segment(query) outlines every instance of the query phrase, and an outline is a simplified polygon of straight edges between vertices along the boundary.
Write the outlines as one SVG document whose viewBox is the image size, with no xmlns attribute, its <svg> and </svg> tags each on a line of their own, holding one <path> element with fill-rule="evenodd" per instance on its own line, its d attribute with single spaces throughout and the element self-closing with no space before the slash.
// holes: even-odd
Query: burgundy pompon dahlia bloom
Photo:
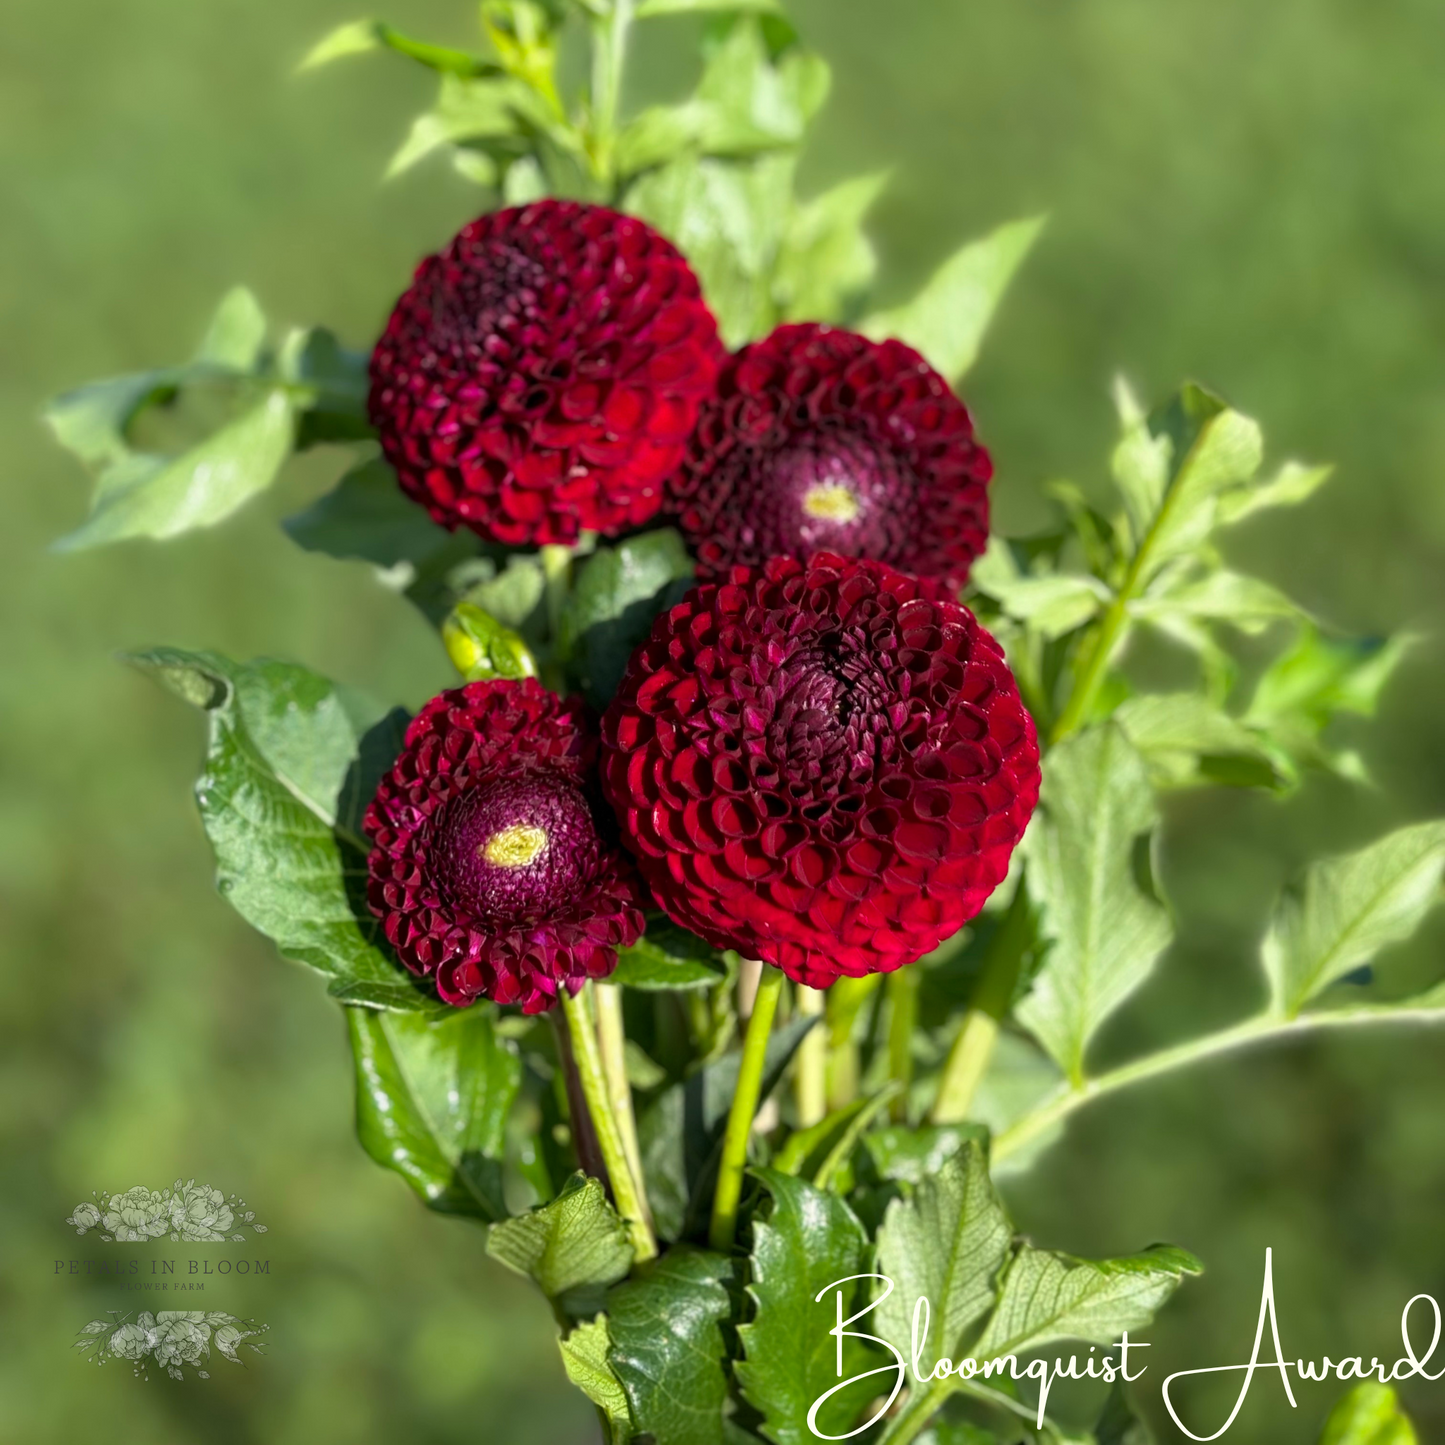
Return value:
<svg viewBox="0 0 1445 1445">
<path fill-rule="evenodd" d="M 730 358 L 693 434 L 684 466 L 670 479 L 668 506 L 699 560 L 699 581 L 720 580 L 734 564 L 757 566 L 776 554 L 804 560 L 818 550 L 876 559 L 919 576 L 939 579 L 957 593 L 987 541 L 992 460 L 975 439 L 970 415 L 945 381 L 916 351 L 893 339 L 879 343 L 832 327 L 801 323 L 783 326 Z"/>
<path fill-rule="evenodd" d="M 372 356 L 369 413 L 404 490 L 449 529 L 465 526 L 487 539 L 514 545 L 574 542 L 582 529 L 610 534 L 646 523 L 663 505 L 665 477 L 678 466 L 703 400 L 711 392 L 724 351 L 696 278 L 676 248 L 638 219 L 584 203 L 548 199 L 482 216 L 464 228 L 443 251 L 424 260 L 398 303 Z"/>
<path fill-rule="evenodd" d="M 444 692 L 426 704 L 408 727 L 402 753 L 379 787 L 362 824 L 374 846 L 369 858 L 368 903 L 407 969 L 432 979 L 442 1000 L 463 1006 L 482 996 L 535 1013 L 551 1007 L 563 986 L 575 994 L 587 978 L 604 977 L 615 968 L 617 949 L 634 943 L 644 928 L 641 884 L 595 791 L 596 728 L 580 699 L 562 700 L 533 680 L 478 682 Z"/>
<path fill-rule="evenodd" d="M 715 945 L 775 964 L 795 980 L 815 987 L 912 963 L 971 919 L 1002 879 L 1037 800 L 1041 772 L 1035 730 L 997 644 L 937 582 L 922 582 L 880 563 L 823 553 L 806 564 L 783 557 L 694 590 L 656 622 L 603 719 L 603 784 L 656 901 L 673 919 Z"/>
</svg>

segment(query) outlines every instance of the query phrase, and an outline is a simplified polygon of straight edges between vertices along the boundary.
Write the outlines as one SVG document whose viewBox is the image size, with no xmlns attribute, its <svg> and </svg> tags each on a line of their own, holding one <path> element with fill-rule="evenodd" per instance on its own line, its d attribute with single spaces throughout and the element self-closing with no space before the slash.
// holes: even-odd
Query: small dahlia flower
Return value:
<svg viewBox="0 0 1445 1445">
<path fill-rule="evenodd" d="M 603 719 L 603 784 L 656 901 L 673 919 L 715 945 L 773 963 L 798 982 L 825 988 L 837 978 L 897 969 L 937 946 L 977 913 L 1002 878 L 1037 800 L 1040 777 L 1036 732 L 997 644 L 938 583 L 921 582 L 878 562 L 824 554 L 806 563 L 776 557 L 760 569 L 736 568 L 724 583 L 696 588 L 656 622 Z"/>
<path fill-rule="evenodd" d="M 635 942 L 643 931 L 642 892 L 633 864 L 612 838 L 611 820 L 590 795 L 597 757 L 596 729 L 579 699 L 561 700 L 534 680 L 476 682 L 433 698 L 409 725 L 401 754 L 365 814 L 364 828 L 374 845 L 369 858 L 368 902 L 403 963 L 414 973 L 431 978 L 444 1001 L 463 1006 L 482 996 L 535 1013 L 551 1007 L 563 986 L 575 994 L 587 978 L 604 977 L 615 968 L 617 949 Z"/>
<path fill-rule="evenodd" d="M 874 342 L 855 334 L 815 324 L 784 325 L 727 361 L 712 399 L 704 407 L 682 468 L 669 483 L 669 506 L 698 558 L 700 580 L 719 580 L 733 564 L 756 565 L 777 554 L 804 560 L 817 550 L 872 558 L 960 590 L 987 541 L 991 460 L 975 440 L 970 415 L 942 378 L 919 354 L 898 341 Z"/>
<path fill-rule="evenodd" d="M 394 310 L 371 359 L 370 417 L 403 488 L 440 523 L 507 544 L 572 543 L 582 529 L 611 533 L 645 524 L 663 505 L 665 477 L 678 466 L 703 400 L 712 390 L 723 351 L 696 278 L 675 247 L 641 221 L 607 209 L 570 201 L 544 200 L 483 216 L 465 227 L 441 253 L 425 258 Z"/>
</svg>

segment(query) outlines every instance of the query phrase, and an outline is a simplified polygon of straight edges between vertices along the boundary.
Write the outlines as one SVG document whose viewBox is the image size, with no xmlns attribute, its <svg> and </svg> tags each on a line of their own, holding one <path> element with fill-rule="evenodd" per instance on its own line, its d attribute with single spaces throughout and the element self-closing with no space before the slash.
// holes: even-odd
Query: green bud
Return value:
<svg viewBox="0 0 1445 1445">
<path fill-rule="evenodd" d="M 448 654 L 462 677 L 468 681 L 484 681 L 498 678 L 515 679 L 538 676 L 538 666 L 530 650 L 519 635 L 473 604 L 463 602 L 456 606 L 443 624 L 442 635 Z"/>
</svg>

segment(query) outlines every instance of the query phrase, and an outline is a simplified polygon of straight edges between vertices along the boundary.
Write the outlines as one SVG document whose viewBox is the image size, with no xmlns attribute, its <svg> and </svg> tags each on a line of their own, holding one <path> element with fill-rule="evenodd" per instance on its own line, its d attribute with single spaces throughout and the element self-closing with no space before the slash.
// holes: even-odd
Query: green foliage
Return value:
<svg viewBox="0 0 1445 1445">
<path fill-rule="evenodd" d="M 729 972 L 721 954 L 687 931 L 663 917 L 649 919 L 646 934 L 633 945 L 619 951 L 617 971 L 611 976 L 614 982 L 645 991 L 710 988 L 725 981 Z"/>
<path fill-rule="evenodd" d="M 353 1007 L 346 1009 L 356 1073 L 357 1134 L 365 1150 L 377 1163 L 400 1174 L 432 1209 L 493 1222 L 508 1217 L 502 1188 L 507 1122 L 520 1087 L 522 1070 L 515 1046 L 498 1035 L 489 1005 L 479 1005 L 438 1020 L 421 1015 Z"/>
<path fill-rule="evenodd" d="M 1366 1381 L 1353 1389 L 1331 1410 L 1319 1445 L 1417 1445 L 1418 1437 L 1409 1419 L 1400 1408 L 1395 1391 L 1388 1386 Z"/>
<path fill-rule="evenodd" d="M 331 994 L 342 1001 L 402 1009 L 435 1009 L 435 1001 L 415 987 L 391 957 L 362 895 L 368 846 L 360 830 L 361 815 L 399 747 L 404 718 L 301 667 L 269 660 L 239 665 L 219 655 L 164 648 L 134 655 L 132 661 L 207 715 L 208 737 L 205 767 L 195 789 L 203 824 L 216 854 L 218 890 L 247 921 L 274 941 L 281 953 L 328 976 Z"/>
<path fill-rule="evenodd" d="M 728 1283 L 732 1274 L 732 1262 L 723 1255 L 681 1245 L 641 1268 L 633 1278 L 611 1290 L 607 1299 L 611 1366 L 626 1392 L 636 1430 L 659 1441 L 677 1441 L 681 1445 L 721 1445 L 725 1438 L 722 1410 L 728 1387 L 723 1326 L 731 1311 Z"/>
<path fill-rule="evenodd" d="M 870 315 L 858 329 L 874 339 L 894 337 L 917 349 L 949 382 L 956 382 L 969 370 L 977 356 L 982 337 L 1005 290 L 1042 229 L 1043 217 L 1005 224 L 986 237 L 963 247 L 943 264 L 918 295 L 905 305 Z"/>
<path fill-rule="evenodd" d="M 877 1236 L 878 1270 L 893 1281 L 894 1289 L 875 1311 L 881 1334 L 899 1346 L 911 1339 L 914 1302 L 925 1296 L 930 1303 L 930 1324 L 921 1358 L 926 1369 L 945 1356 L 956 1360 L 967 1331 L 985 1318 L 995 1306 L 999 1276 L 1009 1257 L 1013 1233 L 989 1176 L 986 1147 L 972 1139 L 935 1172 L 919 1178 L 909 1196 L 892 1201 Z"/>
<path fill-rule="evenodd" d="M 668 1087 L 640 1114 L 638 1126 L 644 1176 L 658 1234 L 666 1240 L 693 1233 L 700 1224 L 711 1193 L 731 1101 L 737 1089 L 741 1055 L 735 1051 L 701 1065 L 682 1082 Z M 768 1044 L 760 1096 L 765 1101 L 776 1088 L 805 1034 L 818 1020 L 806 1016 L 777 1029 Z"/>
<path fill-rule="evenodd" d="M 277 353 L 266 348 L 266 321 L 250 291 L 238 287 L 222 301 L 196 357 L 189 363 L 91 384 L 53 400 L 45 414 L 52 433 L 97 476 L 91 515 L 82 526 L 55 544 L 66 551 L 139 536 L 163 539 L 224 520 L 273 482 L 302 428 L 364 424 L 356 378 L 357 364 L 324 333 L 292 333 Z M 137 439 L 142 422 L 151 424 L 152 435 Z"/>
<path fill-rule="evenodd" d="M 487 1252 L 509 1268 L 534 1280 L 547 1298 L 573 1317 L 592 1317 L 599 1311 L 606 1288 L 626 1276 L 634 1255 L 626 1225 L 609 1204 L 601 1182 L 580 1174 L 574 1175 L 555 1200 L 495 1225 L 488 1235 Z"/>
<path fill-rule="evenodd" d="M 600 1315 L 594 1320 L 580 1324 L 558 1342 L 567 1376 L 597 1407 L 604 1421 L 607 1434 L 605 1445 L 627 1445 L 632 1437 L 632 1423 L 626 1393 L 607 1360 L 611 1344 L 606 1315 Z"/>
<path fill-rule="evenodd" d="M 827 1333 L 837 1317 L 832 1293 L 820 1302 L 815 1297 L 829 1285 L 865 1271 L 866 1234 L 846 1202 L 793 1176 L 768 1169 L 754 1171 L 771 1200 L 771 1209 L 754 1215 L 748 1291 L 756 1307 L 752 1320 L 738 1329 L 744 1357 L 734 1368 L 743 1396 L 761 1414 L 766 1435 L 778 1445 L 806 1445 L 815 1438 L 805 1423 L 812 1403 L 838 1382 L 838 1343 Z M 837 1436 L 852 1425 L 857 1414 L 878 1391 L 870 1384 L 839 1392 L 817 1415 L 820 1433 Z M 875 1362 L 858 1339 L 843 1341 L 842 1377 L 857 1375 Z M 866 1294 L 864 1281 L 852 1280 L 845 1289 L 844 1316 L 855 1313 Z"/>
<path fill-rule="evenodd" d="M 1168 1246 L 1155 1246 L 1139 1255 L 1104 1261 L 1084 1261 L 1024 1244 L 1020 1245 L 1002 1277 L 997 1305 L 973 1351 L 977 1358 L 988 1359 L 1040 1349 L 1059 1340 L 1076 1339 L 1098 1344 L 1111 1344 L 1125 1331 L 1145 1326 L 1186 1275 L 1199 1274 L 1201 1266 L 1188 1252 Z"/>
<path fill-rule="evenodd" d="M 579 566 L 576 581 L 561 611 L 556 650 L 557 659 L 569 667 L 591 700 L 604 707 L 614 693 L 634 649 L 647 637 L 656 613 L 680 598 L 693 577 L 693 564 L 679 534 L 670 528 L 637 535 L 612 546 L 601 546 Z"/>
<path fill-rule="evenodd" d="M 1305 872 L 1297 888 L 1280 901 L 1263 944 L 1263 962 L 1270 985 L 1272 1008 L 1281 1015 L 1292 1016 L 1329 986 L 1370 961 L 1383 948 L 1412 936 L 1427 912 L 1439 901 L 1442 870 L 1445 866 L 1445 823 L 1431 822 L 1404 828 L 1351 855 L 1314 862 Z"/>
<path fill-rule="evenodd" d="M 1037 815 L 1025 842 L 1030 892 L 1041 912 L 1041 932 L 1048 950 L 1031 992 L 1018 1010 L 1019 1016 L 1071 1079 L 1082 1079 L 1087 1045 L 1103 1021 L 1141 984 L 1173 937 L 1168 911 L 1159 900 L 1148 865 L 1148 848 L 1159 817 L 1143 762 L 1118 727 L 1108 724 L 1067 739 L 1051 752 Z"/>
</svg>

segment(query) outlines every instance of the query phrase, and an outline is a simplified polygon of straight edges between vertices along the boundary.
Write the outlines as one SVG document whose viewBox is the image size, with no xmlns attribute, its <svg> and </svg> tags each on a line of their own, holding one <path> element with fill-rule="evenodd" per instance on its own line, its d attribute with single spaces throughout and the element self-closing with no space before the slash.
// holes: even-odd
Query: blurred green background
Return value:
<svg viewBox="0 0 1445 1445">
<path fill-rule="evenodd" d="M 330 323 L 357 345 L 370 340 L 419 255 L 443 241 L 476 203 L 440 163 L 384 187 L 379 172 L 432 83 L 397 59 L 360 60 L 298 80 L 290 72 L 313 39 L 355 13 L 345 0 L 8 0 L 0 41 L 0 452 L 5 500 L 0 936 L 3 940 L 0 1441 L 581 1443 L 595 1438 L 590 1413 L 565 1385 L 542 1300 L 484 1258 L 479 1230 L 430 1216 L 354 1145 L 343 1025 L 314 980 L 284 964 L 217 899 L 189 791 L 201 742 L 195 717 L 114 660 L 117 649 L 158 641 L 285 655 L 413 706 L 449 679 L 444 656 L 422 622 L 359 567 L 300 553 L 274 525 L 337 474 L 340 454 L 313 456 L 234 524 L 184 541 L 57 558 L 45 547 L 83 516 L 87 482 L 35 422 L 43 397 L 76 382 L 188 355 L 223 289 L 245 280 L 276 318 Z M 999 221 L 1047 209 L 1053 216 L 965 389 L 997 461 L 999 520 L 1012 531 L 1038 520 L 1037 484 L 1057 474 L 1100 485 L 1113 425 L 1105 387 L 1117 367 L 1153 395 L 1194 374 L 1264 421 L 1273 452 L 1339 462 L 1337 479 L 1307 510 L 1260 523 L 1238 539 L 1237 555 L 1352 631 L 1434 630 L 1445 598 L 1445 32 L 1437 0 L 1010 0 L 794 0 L 803 32 L 835 67 L 835 89 L 804 173 L 814 186 L 865 168 L 896 168 L 875 223 L 885 300 L 902 295 L 956 242 Z M 1090 1111 L 1012 1196 L 1022 1226 L 1048 1245 L 1115 1253 L 1168 1238 L 1207 1261 L 1154 1329 L 1145 1399 L 1165 1441 L 1156 1388 L 1164 1372 L 1247 1358 L 1265 1246 L 1274 1245 L 1285 1352 L 1397 1356 L 1399 1308 L 1417 1291 L 1445 1296 L 1445 1059 L 1438 1034 L 1355 1035 L 1219 1063 Z M 1254 1001 L 1253 948 L 1272 893 L 1295 863 L 1399 821 L 1445 812 L 1441 646 L 1429 636 L 1396 679 L 1362 745 L 1381 783 L 1375 792 L 1319 782 L 1285 805 L 1242 796 L 1181 798 L 1171 809 L 1165 861 L 1187 941 L 1109 1036 L 1118 1053 L 1236 1013 Z M 91 1190 L 167 1184 L 179 1173 L 240 1191 L 270 1227 L 271 1278 L 207 1292 L 203 1303 L 269 1322 L 268 1357 L 185 1385 L 86 1365 L 69 1348 L 74 1330 L 106 1310 L 138 1307 L 115 1282 L 55 1277 L 55 1259 L 102 1255 L 62 1220 Z M 1337 1387 L 1304 1386 L 1296 1413 L 1264 1379 L 1229 1440 L 1312 1443 Z M 395 0 L 387 16 L 411 32 L 465 43 L 473 18 L 465 0 Z M 682 92 L 690 29 L 669 23 L 638 56 L 646 89 Z M 1397 977 L 1435 977 L 1445 932 L 1439 920 L 1389 962 Z M 1445 1385 L 1405 1387 L 1425 1440 L 1445 1432 Z"/>
</svg>

